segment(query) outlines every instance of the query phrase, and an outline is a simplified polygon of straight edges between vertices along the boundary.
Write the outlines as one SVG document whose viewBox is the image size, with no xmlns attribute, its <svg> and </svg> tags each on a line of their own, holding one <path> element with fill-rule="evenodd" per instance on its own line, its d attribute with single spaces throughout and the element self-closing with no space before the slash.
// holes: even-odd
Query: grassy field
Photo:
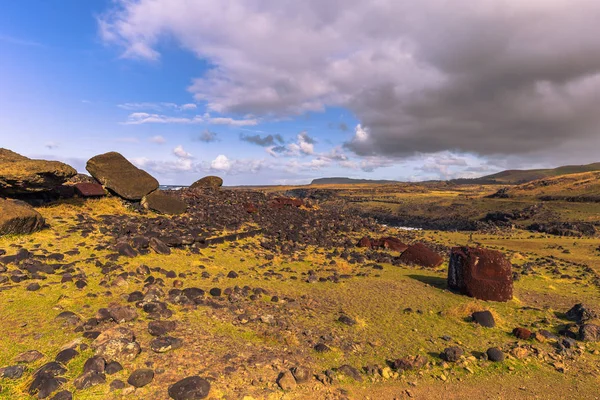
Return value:
<svg viewBox="0 0 600 400">
<path fill-rule="evenodd" d="M 175 272 L 178 277 L 171 279 L 156 271 L 165 281 L 165 293 L 179 280 L 187 287 L 260 287 L 269 292 L 255 301 L 222 302 L 223 307 L 169 305 L 179 326 L 173 335 L 184 340 L 184 348 L 157 355 L 148 349 L 151 338 L 145 327 L 149 321 L 143 312 L 129 326 L 135 333 L 143 351 L 133 362 L 124 364 L 124 370 L 107 378 L 107 383 L 76 392 L 71 381 L 81 374 L 85 360 L 93 354 L 92 349 L 83 350 L 68 366 L 66 389 L 75 391 L 75 399 L 166 398 L 167 387 L 187 375 L 198 374 L 211 378 L 213 387 L 209 398 L 370 398 L 393 399 L 411 394 L 419 398 L 441 398 L 443 393 L 453 393 L 444 398 L 595 398 L 600 346 L 583 343 L 572 358 L 553 360 L 553 344 L 518 340 L 510 332 L 518 326 L 555 332 L 566 323 L 560 316 L 575 303 L 582 302 L 599 307 L 599 288 L 594 284 L 595 276 L 580 264 L 594 265 L 598 258 L 594 239 L 570 239 L 538 235 L 519 230 L 503 235 L 422 231 L 410 234 L 413 240 L 424 240 L 451 246 L 475 242 L 490 248 L 501 249 L 510 257 L 519 273 L 528 262 L 534 265 L 533 272 L 522 275 L 515 283 L 515 298 L 507 303 L 484 302 L 452 293 L 446 289 L 446 264 L 433 270 L 385 264 L 375 270 L 372 264 L 351 264 L 337 257 L 333 266 L 324 249 L 312 248 L 300 255 L 267 260 L 257 238 L 210 247 L 195 255 L 183 249 L 164 256 L 153 254 L 118 260 L 120 270 L 107 277 L 94 264 L 108 254 L 93 247 L 105 239 L 99 231 L 85 238 L 69 231 L 79 214 L 131 213 L 116 199 L 82 202 L 40 208 L 51 228 L 30 236 L 0 237 L 0 247 L 10 254 L 20 245 L 35 253 L 42 249 L 61 253 L 78 248 L 79 254 L 64 259 L 87 277 L 87 287 L 80 291 L 72 282 L 61 283 L 61 275 L 49 275 L 38 292 L 24 290 L 30 281 L 0 285 L 0 366 L 12 365 L 16 355 L 35 348 L 46 356 L 30 366 L 21 380 L 1 380 L 0 398 L 24 400 L 32 371 L 52 359 L 62 349 L 75 343 L 92 343 L 54 318 L 62 311 L 72 311 L 85 320 L 112 303 L 123 304 L 128 293 L 143 289 L 143 280 L 134 273 L 141 264 Z M 308 366 L 314 374 L 349 363 L 359 369 L 373 363 L 384 369 L 388 360 L 421 354 L 430 360 L 425 369 L 386 377 L 365 375 L 362 384 L 343 377 L 331 386 L 313 380 L 286 394 L 276 386 L 278 373 L 296 365 Z M 109 382 L 117 378 L 125 381 L 133 369 L 151 366 L 157 373 L 152 384 L 134 391 L 110 391 Z M 514 346 L 526 348 L 527 357 L 511 357 L 499 364 L 480 359 L 481 353 L 496 345 L 510 354 Z M 472 311 L 491 310 L 498 324 L 494 329 L 483 328 L 467 320 Z M 444 363 L 437 355 L 450 344 L 464 347 L 467 356 L 457 364 Z M 304 282 L 309 270 L 324 277 L 334 272 L 351 276 L 339 282 Z M 358 323 L 350 327 L 336 321 L 342 313 L 353 317 Z M 312 347 L 325 339 L 332 351 L 318 354 Z M 133 273 L 124 281 L 116 278 L 121 271 Z M 405 232 L 392 230 L 388 233 L 409 239 Z M 232 270 L 240 275 L 235 279 L 225 277 Z M 547 264 L 549 256 L 557 262 L 555 267 Z M 203 278 L 201 272 L 208 272 L 211 278 Z M 567 371 L 559 373 L 558 362 Z"/>
</svg>

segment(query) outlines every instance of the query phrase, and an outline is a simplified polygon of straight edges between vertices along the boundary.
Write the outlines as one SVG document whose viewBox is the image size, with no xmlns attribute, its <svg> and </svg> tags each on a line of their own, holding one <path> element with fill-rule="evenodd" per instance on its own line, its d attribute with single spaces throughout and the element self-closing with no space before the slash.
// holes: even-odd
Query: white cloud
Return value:
<svg viewBox="0 0 600 400">
<path fill-rule="evenodd" d="M 211 69 L 193 81 L 189 89 L 197 101 L 206 102 L 209 112 L 254 115 L 258 118 L 295 115 L 337 106 L 348 108 L 361 121 L 361 129 L 347 147 L 356 154 L 400 157 L 451 150 L 493 156 L 519 153 L 524 157 L 535 151 L 538 157 L 562 146 L 591 154 L 596 150 L 600 117 L 596 106 L 600 100 L 600 44 L 595 35 L 600 7 L 598 0 L 543 0 L 529 1 L 507 0 L 421 0 L 268 1 L 206 0 L 115 0 L 112 7 L 98 20 L 102 39 L 121 47 L 123 56 L 156 60 L 167 39 L 211 64 Z"/>
<path fill-rule="evenodd" d="M 50 141 L 45 144 L 46 149 L 47 148 L 50 149 L 54 149 L 59 147 L 59 144 L 57 142 L 53 141 Z"/>
<path fill-rule="evenodd" d="M 163 136 L 159 135 L 155 135 L 149 139 L 150 142 L 158 144 L 162 144 L 166 143 L 166 139 Z"/>
<path fill-rule="evenodd" d="M 173 154 L 179 158 L 186 159 L 188 159 L 193 158 L 192 154 L 191 154 L 184 150 L 183 146 L 181 145 L 179 145 L 173 149 Z"/>
<path fill-rule="evenodd" d="M 196 104 L 190 103 L 180 105 L 175 103 L 169 102 L 129 102 L 127 103 L 118 104 L 117 107 L 125 110 L 134 111 L 163 111 L 167 110 L 184 111 L 194 110 L 197 108 Z"/>
<path fill-rule="evenodd" d="M 237 119 L 226 117 L 211 117 L 210 114 L 205 114 L 204 116 L 196 115 L 192 117 L 168 116 L 169 115 L 141 112 L 130 113 L 127 119 L 123 124 L 128 125 L 137 125 L 153 123 L 156 124 L 205 124 L 220 125 L 243 126 L 251 126 L 259 124 L 257 119 Z"/>
<path fill-rule="evenodd" d="M 211 168 L 218 171 L 223 171 L 228 172 L 231 168 L 231 163 L 228 158 L 224 155 L 218 155 L 211 163 Z"/>
</svg>

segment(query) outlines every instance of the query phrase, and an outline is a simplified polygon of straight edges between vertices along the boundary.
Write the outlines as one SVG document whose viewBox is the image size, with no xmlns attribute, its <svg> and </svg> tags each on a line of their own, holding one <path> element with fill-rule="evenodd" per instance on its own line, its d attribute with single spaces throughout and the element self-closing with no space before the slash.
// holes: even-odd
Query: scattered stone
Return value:
<svg viewBox="0 0 600 400">
<path fill-rule="evenodd" d="M 29 350 L 18 355 L 14 360 L 15 362 L 20 363 L 31 363 L 36 361 L 44 357 L 44 355 L 38 351 L 36 350 Z"/>
<path fill-rule="evenodd" d="M 152 340 L 150 343 L 150 347 L 154 352 L 159 353 L 163 353 L 168 351 L 177 349 L 182 347 L 183 343 L 181 339 L 168 336 L 162 336 Z"/>
<path fill-rule="evenodd" d="M 70 348 L 66 348 L 68 349 L 63 350 L 57 354 L 56 358 L 55 356 L 55 361 L 60 363 L 64 365 L 66 365 L 74 358 L 80 353 L 75 350 L 76 349 Z"/>
<path fill-rule="evenodd" d="M 448 273 L 448 284 L 449 288 L 478 299 L 496 301 L 507 301 L 512 299 L 513 286 L 512 273 L 512 267 L 510 263 L 503 254 L 497 251 L 479 248 L 461 247 L 452 248 Z"/>
<path fill-rule="evenodd" d="M 346 325 L 351 326 L 358 324 L 356 323 L 358 322 L 354 319 L 344 314 L 338 318 L 338 321 Z"/>
<path fill-rule="evenodd" d="M 162 336 L 172 331 L 176 328 L 176 322 L 174 321 L 160 320 L 162 321 L 152 321 L 148 323 L 148 332 L 153 336 Z"/>
<path fill-rule="evenodd" d="M 120 242 L 115 245 L 115 249 L 121 256 L 130 257 L 132 258 L 137 256 L 138 254 L 129 243 L 124 242 Z"/>
<path fill-rule="evenodd" d="M 295 379 L 290 371 L 286 371 L 281 373 L 277 379 L 277 383 L 282 390 L 286 391 L 290 391 L 296 388 L 297 384 Z"/>
<path fill-rule="evenodd" d="M 464 353 L 463 349 L 457 346 L 447 347 L 441 354 L 440 357 L 444 360 L 450 362 L 455 362 L 459 360 Z"/>
<path fill-rule="evenodd" d="M 179 381 L 169 387 L 168 390 L 169 397 L 175 400 L 198 400 L 206 398 L 210 392 L 211 386 L 207 380 L 197 376 L 190 376 Z"/>
<path fill-rule="evenodd" d="M 127 381 L 129 384 L 137 388 L 145 386 L 152 382 L 154 375 L 154 371 L 150 369 L 138 369 L 133 372 L 129 377 Z"/>
<path fill-rule="evenodd" d="M 63 391 L 58 392 L 53 396 L 51 400 L 72 400 L 73 398 L 73 396 L 71 392 L 67 390 L 63 390 Z"/>
<path fill-rule="evenodd" d="M 308 368 L 300 366 L 296 366 L 296 367 L 291 368 L 291 372 L 296 382 L 296 383 L 300 384 L 308 382 L 312 376 L 311 372 Z"/>
<path fill-rule="evenodd" d="M 115 322 L 120 323 L 129 322 L 135 320 L 138 316 L 137 311 L 133 307 L 127 306 L 111 305 L 108 310 L 110 316 Z"/>
<path fill-rule="evenodd" d="M 492 347 L 487 350 L 486 353 L 489 360 L 495 362 L 500 362 L 504 361 L 505 357 L 505 354 L 500 349 L 496 347 Z"/>
<path fill-rule="evenodd" d="M 346 364 L 338 368 L 337 371 L 361 383 L 363 379 L 359 371 L 354 367 L 350 365 Z"/>
<path fill-rule="evenodd" d="M 526 328 L 518 327 L 512 331 L 513 335 L 519 339 L 526 340 L 530 339 L 532 332 Z"/>
<path fill-rule="evenodd" d="M 216 297 L 217 297 L 221 296 L 222 292 L 220 288 L 211 288 L 209 292 L 211 296 Z"/>
<path fill-rule="evenodd" d="M 105 359 L 99 356 L 94 356 L 90 358 L 84 363 L 83 369 L 83 373 L 105 373 L 106 363 Z"/>
<path fill-rule="evenodd" d="M 104 373 L 90 372 L 86 372 L 74 380 L 73 385 L 79 390 L 83 390 L 95 386 L 99 384 L 104 384 L 106 381 L 106 377 Z"/>
<path fill-rule="evenodd" d="M 45 227 L 45 220 L 39 213 L 26 203 L 17 200 L 5 199 L 0 198 L 0 235 L 19 234 L 29 234 L 40 230 Z"/>
<path fill-rule="evenodd" d="M 0 369 L 0 376 L 1 378 L 10 379 L 18 379 L 22 376 L 25 369 L 25 367 L 21 365 L 14 365 L 16 366 L 12 366 L 1 368 Z"/>
<path fill-rule="evenodd" d="M 30 283 L 26 288 L 27 291 L 36 291 L 40 290 L 41 287 L 40 286 L 38 283 Z"/>
<path fill-rule="evenodd" d="M 237 278 L 239 277 L 238 273 L 234 271 L 230 271 L 227 276 L 229 278 Z"/>
<path fill-rule="evenodd" d="M 326 344 L 322 343 L 318 343 L 318 344 L 314 346 L 314 350 L 320 353 L 328 352 L 331 350 Z"/>
<path fill-rule="evenodd" d="M 484 327 L 492 328 L 495 327 L 495 321 L 493 316 L 491 312 L 487 310 L 484 311 L 472 312 L 472 317 L 475 322 Z"/>
<path fill-rule="evenodd" d="M 418 355 L 416 356 L 410 356 L 397 359 L 393 361 L 392 365 L 394 369 L 402 371 L 407 370 L 417 370 L 423 368 L 428 362 L 427 358 L 423 356 Z"/>
<path fill-rule="evenodd" d="M 149 247 L 153 250 L 158 254 L 164 255 L 168 255 L 171 254 L 171 250 L 164 242 L 157 238 L 152 237 L 154 238 L 150 238 L 149 243 Z"/>
<path fill-rule="evenodd" d="M 575 304 L 572 308 L 567 311 L 566 314 L 567 319 L 580 323 L 597 318 L 598 316 L 596 312 L 587 306 L 581 303 Z"/>
<path fill-rule="evenodd" d="M 93 342 L 92 346 L 95 350 L 95 354 L 102 357 L 107 361 L 117 361 L 121 362 L 134 360 L 141 351 L 140 345 L 135 341 L 135 337 L 129 329 L 119 326 L 117 326 L 101 333 Z"/>
<path fill-rule="evenodd" d="M 186 212 L 187 208 L 186 203 L 173 195 L 161 190 L 155 190 L 142 199 L 141 203 L 144 208 L 163 214 L 174 215 L 178 215 Z"/>
<path fill-rule="evenodd" d="M 137 201 L 158 188 L 158 181 L 146 172 L 136 167 L 120 154 L 115 152 L 110 152 L 104 154 L 98 155 L 88 160 L 86 168 L 90 174 L 104 186 L 118 195 L 128 200 Z"/>
<path fill-rule="evenodd" d="M 587 323 L 580 326 L 579 335 L 581 340 L 585 342 L 596 342 L 600 341 L 600 326 L 591 323 Z"/>
<path fill-rule="evenodd" d="M 112 361 L 107 364 L 106 364 L 104 372 L 109 375 L 112 375 L 124 369 L 120 363 L 115 361 Z"/>
<path fill-rule="evenodd" d="M 113 380 L 110 385 L 110 387 L 111 391 L 124 389 L 126 385 L 125 384 L 122 380 L 120 380 L 116 379 L 118 380 Z"/>
</svg>

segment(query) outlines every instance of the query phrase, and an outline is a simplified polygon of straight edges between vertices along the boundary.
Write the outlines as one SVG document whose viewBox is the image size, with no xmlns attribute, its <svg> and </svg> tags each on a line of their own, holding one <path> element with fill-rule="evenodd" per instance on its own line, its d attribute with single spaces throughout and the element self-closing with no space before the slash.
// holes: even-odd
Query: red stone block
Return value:
<svg viewBox="0 0 600 400">
<path fill-rule="evenodd" d="M 82 197 L 102 197 L 106 195 L 104 188 L 100 184 L 96 183 L 79 183 L 74 186 L 77 194 Z"/>
</svg>

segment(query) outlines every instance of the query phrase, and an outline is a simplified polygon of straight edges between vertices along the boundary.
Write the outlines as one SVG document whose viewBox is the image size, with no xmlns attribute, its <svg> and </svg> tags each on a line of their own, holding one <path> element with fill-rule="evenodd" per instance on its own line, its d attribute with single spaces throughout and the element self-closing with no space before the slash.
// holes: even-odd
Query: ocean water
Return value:
<svg viewBox="0 0 600 400">
<path fill-rule="evenodd" d="M 180 190 L 184 188 L 186 188 L 189 186 L 179 185 L 159 185 L 159 189 L 164 190 Z"/>
</svg>

